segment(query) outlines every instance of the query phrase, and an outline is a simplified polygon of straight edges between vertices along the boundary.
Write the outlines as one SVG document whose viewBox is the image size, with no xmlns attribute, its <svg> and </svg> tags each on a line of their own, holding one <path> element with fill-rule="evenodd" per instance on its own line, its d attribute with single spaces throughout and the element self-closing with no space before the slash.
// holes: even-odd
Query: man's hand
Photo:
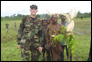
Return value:
<svg viewBox="0 0 92 62">
<path fill-rule="evenodd" d="M 21 45 L 18 45 L 18 47 L 21 51 Z"/>
<path fill-rule="evenodd" d="M 39 47 L 39 51 L 41 52 L 43 48 L 41 47 Z"/>
</svg>

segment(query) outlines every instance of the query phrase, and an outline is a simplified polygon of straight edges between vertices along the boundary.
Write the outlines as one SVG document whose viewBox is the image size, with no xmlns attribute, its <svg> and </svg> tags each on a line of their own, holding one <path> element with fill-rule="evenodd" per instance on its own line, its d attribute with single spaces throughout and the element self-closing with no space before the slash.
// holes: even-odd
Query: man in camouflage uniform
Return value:
<svg viewBox="0 0 92 62">
<path fill-rule="evenodd" d="M 18 48 L 21 49 L 21 56 L 23 59 L 23 61 L 29 61 L 30 56 L 29 55 L 29 49 L 31 52 L 31 61 L 38 61 L 39 57 L 41 53 L 40 53 L 42 50 L 42 26 L 40 20 L 39 21 L 37 17 L 36 16 L 37 11 L 38 13 L 37 6 L 35 5 L 30 6 L 31 10 L 30 8 L 31 15 L 23 18 L 23 19 L 20 25 L 18 32 L 17 41 L 18 39 Z"/>
</svg>

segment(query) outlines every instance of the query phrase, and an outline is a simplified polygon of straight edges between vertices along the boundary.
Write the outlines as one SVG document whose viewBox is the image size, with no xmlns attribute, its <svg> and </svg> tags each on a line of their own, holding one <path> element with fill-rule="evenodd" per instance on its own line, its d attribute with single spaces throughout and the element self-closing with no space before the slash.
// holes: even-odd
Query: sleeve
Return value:
<svg viewBox="0 0 92 62">
<path fill-rule="evenodd" d="M 21 38 L 23 34 L 24 24 L 24 18 L 23 18 L 21 23 L 20 24 L 18 32 L 17 38 L 18 46 L 20 44 Z"/>
<path fill-rule="evenodd" d="M 37 34 L 38 38 L 38 42 L 37 42 L 34 44 L 35 48 L 39 49 L 40 46 L 41 48 L 43 44 L 43 40 L 42 27 L 41 22 L 38 22 L 38 26 L 37 27 L 39 28 L 35 29 L 35 31 L 32 29 L 31 33 L 32 31 L 31 36 L 31 37 L 36 34 Z"/>
<path fill-rule="evenodd" d="M 43 44 L 43 38 L 42 29 L 42 25 L 40 21 L 39 24 L 39 33 L 38 31 L 40 42 L 39 41 L 41 47 Z"/>
</svg>

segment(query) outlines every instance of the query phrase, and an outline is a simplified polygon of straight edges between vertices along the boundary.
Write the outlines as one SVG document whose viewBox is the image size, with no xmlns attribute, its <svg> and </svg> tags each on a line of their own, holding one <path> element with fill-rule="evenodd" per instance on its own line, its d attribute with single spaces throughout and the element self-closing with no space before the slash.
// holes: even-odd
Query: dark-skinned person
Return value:
<svg viewBox="0 0 92 62">
<path fill-rule="evenodd" d="M 65 43 L 63 39 L 62 44 L 63 45 L 61 45 L 63 49 L 63 51 L 61 53 L 61 61 L 64 61 L 64 50 L 66 47 L 66 54 L 68 59 L 68 51 L 67 47 L 66 42 Z M 62 21 L 61 22 L 62 25 L 66 27 L 69 23 L 70 22 L 66 21 L 66 17 L 63 13 L 60 17 Z M 70 61 L 72 61 L 72 53 L 70 56 Z M 67 39 L 66 38 L 66 40 L 67 40 Z"/>
<path fill-rule="evenodd" d="M 9 24 L 7 23 L 5 24 L 6 28 L 6 33 L 8 33 L 8 28 Z"/>
<path fill-rule="evenodd" d="M 45 61 L 45 54 L 46 50 L 45 47 L 46 41 L 46 37 L 47 25 L 47 21 L 48 20 L 44 19 L 42 21 L 42 27 L 43 39 L 43 51 L 42 49 L 43 55 L 43 61 Z"/>
<path fill-rule="evenodd" d="M 49 25 L 48 26 L 47 30 L 46 37 L 47 44 L 50 44 L 47 46 L 50 46 L 50 50 L 49 54 L 51 57 L 51 61 L 60 61 L 61 57 L 60 59 L 61 55 L 60 55 L 62 51 L 62 47 L 59 42 L 58 42 L 54 44 L 53 45 L 53 40 L 56 35 L 60 34 L 60 30 L 62 25 L 58 23 L 57 24 L 58 18 L 58 14 L 52 14 L 51 17 L 50 21 L 51 21 Z"/>
</svg>

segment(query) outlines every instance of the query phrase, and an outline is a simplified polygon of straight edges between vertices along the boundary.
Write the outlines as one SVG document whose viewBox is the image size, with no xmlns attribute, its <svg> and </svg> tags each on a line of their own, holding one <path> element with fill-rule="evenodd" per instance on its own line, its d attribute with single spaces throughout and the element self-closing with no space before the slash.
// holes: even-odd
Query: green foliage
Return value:
<svg viewBox="0 0 92 62">
<path fill-rule="evenodd" d="M 17 15 L 16 17 L 14 13 L 13 15 L 9 16 L 1 17 L 1 21 L 10 21 L 17 20 L 21 20 L 26 16 L 30 16 L 28 15 L 17 14 Z M 35 17 L 40 18 L 44 18 L 45 19 L 50 18 L 50 15 L 46 14 L 37 14 L 37 16 Z"/>
<path fill-rule="evenodd" d="M 65 39 L 65 35 L 66 29 L 64 26 L 61 26 L 60 32 L 61 34 L 56 35 L 54 38 L 53 43 L 54 45 L 58 43 L 58 42 L 61 43 L 62 43 L 63 39 L 64 37 Z"/>
<path fill-rule="evenodd" d="M 76 44 L 77 44 L 77 42 L 73 33 L 70 36 L 67 36 L 66 38 L 63 39 L 66 40 L 67 47 L 69 52 L 70 51 L 71 53 L 74 54 L 74 52 L 76 51 Z M 67 39 L 67 40 L 66 39 Z"/>
<path fill-rule="evenodd" d="M 16 14 L 18 15 L 14 14 L 10 16 L 1 17 L 1 21 L 9 21 L 18 20 L 22 20 L 23 17 L 28 16 L 30 15 Z M 80 19 L 87 18 L 91 18 L 91 12 L 88 13 L 84 12 L 86 13 L 81 13 L 79 10 L 77 17 L 75 18 L 82 18 Z M 50 15 L 48 14 L 37 14 L 37 18 L 42 18 L 46 19 L 50 18 Z M 60 22 L 60 21 L 61 20 L 57 21 Z M 61 15 L 60 13 L 59 16 Z"/>
<path fill-rule="evenodd" d="M 65 34 L 66 32 L 66 27 L 62 26 L 61 27 L 60 33 Z"/>
<path fill-rule="evenodd" d="M 66 42 L 68 50 L 69 51 L 73 54 L 74 51 L 75 53 L 76 45 L 76 41 L 75 37 L 73 33 L 69 36 L 66 36 L 66 27 L 62 26 L 60 32 L 63 34 L 59 34 L 54 37 L 53 45 L 54 43 L 54 45 L 58 43 L 58 42 L 61 43 L 62 43 L 62 42 L 64 38 L 64 42 Z"/>
<path fill-rule="evenodd" d="M 87 13 L 88 12 L 82 13 L 79 11 L 78 10 L 77 18 L 82 18 L 80 19 L 86 18 L 90 18 L 91 16 L 91 12 Z"/>
<path fill-rule="evenodd" d="M 60 34 L 58 36 L 57 34 L 54 38 L 54 41 L 57 41 L 62 42 L 62 40 L 64 36 L 65 35 Z"/>
</svg>

